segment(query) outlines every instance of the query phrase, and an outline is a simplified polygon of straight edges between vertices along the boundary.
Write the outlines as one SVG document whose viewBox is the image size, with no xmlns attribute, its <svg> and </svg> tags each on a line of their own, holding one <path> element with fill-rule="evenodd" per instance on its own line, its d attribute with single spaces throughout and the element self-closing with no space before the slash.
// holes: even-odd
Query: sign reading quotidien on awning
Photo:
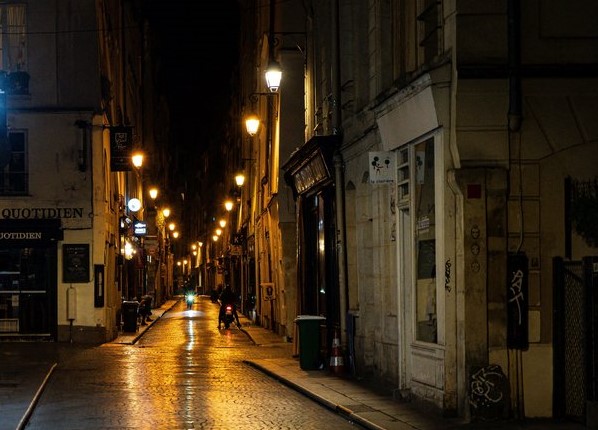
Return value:
<svg viewBox="0 0 598 430">
<path fill-rule="evenodd" d="M 390 183 L 394 182 L 396 171 L 396 154 L 393 152 L 387 151 L 389 152 L 369 152 L 369 176 L 371 184 Z"/>
</svg>

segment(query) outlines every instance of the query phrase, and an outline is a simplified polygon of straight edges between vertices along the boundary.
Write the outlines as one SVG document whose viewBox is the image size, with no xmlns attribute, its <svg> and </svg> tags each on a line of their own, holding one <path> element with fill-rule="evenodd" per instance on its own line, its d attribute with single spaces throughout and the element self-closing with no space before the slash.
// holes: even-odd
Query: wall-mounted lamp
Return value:
<svg viewBox="0 0 598 430">
<path fill-rule="evenodd" d="M 229 213 L 231 211 L 234 205 L 233 201 L 232 200 L 228 200 L 224 202 L 225 208 Z"/>
<path fill-rule="evenodd" d="M 170 216 L 171 212 L 172 211 L 168 208 L 164 208 L 162 211 L 163 216 L 166 218 L 168 218 Z"/>
<path fill-rule="evenodd" d="M 144 157 L 143 153 L 139 152 L 135 152 L 131 157 L 133 165 L 137 168 L 138 168 L 142 167 L 143 163 Z"/>
<path fill-rule="evenodd" d="M 255 136 L 256 135 L 260 125 L 260 121 L 258 117 L 253 114 L 246 118 L 245 123 L 247 133 L 251 136 Z"/>
<path fill-rule="evenodd" d="M 219 219 L 219 224 L 221 228 L 224 228 L 225 227 L 227 222 L 225 221 L 227 220 L 222 219 L 220 221 Z"/>
<path fill-rule="evenodd" d="M 235 177 L 235 182 L 238 187 L 242 187 L 244 184 L 245 180 L 245 176 L 242 174 L 237 174 Z"/>
<path fill-rule="evenodd" d="M 214 235 L 213 234 L 212 239 L 214 242 L 218 241 L 219 237 L 218 235 Z"/>
<path fill-rule="evenodd" d="M 179 237 L 179 232 L 175 231 L 173 233 L 173 238 L 176 239 Z"/>
<path fill-rule="evenodd" d="M 158 194 L 158 189 L 155 187 L 151 187 L 149 190 L 149 195 L 152 200 L 155 200 L 157 198 Z"/>
<path fill-rule="evenodd" d="M 173 222 L 171 222 L 168 226 L 168 227 L 170 231 L 174 231 L 176 227 L 175 223 Z"/>
<path fill-rule="evenodd" d="M 282 76 L 282 70 L 278 62 L 271 60 L 269 64 L 265 73 L 265 77 L 266 81 L 268 87 L 271 92 L 277 92 L 279 88 Z"/>
</svg>

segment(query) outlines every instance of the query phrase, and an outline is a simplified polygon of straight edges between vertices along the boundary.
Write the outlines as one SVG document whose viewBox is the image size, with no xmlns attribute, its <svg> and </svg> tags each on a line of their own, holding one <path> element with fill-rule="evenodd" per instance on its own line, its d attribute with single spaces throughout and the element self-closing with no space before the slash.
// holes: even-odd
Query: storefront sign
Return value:
<svg viewBox="0 0 598 430">
<path fill-rule="evenodd" d="M 147 223 L 140 221 L 139 221 L 134 224 L 134 235 L 137 236 L 145 236 L 147 233 Z"/>
<path fill-rule="evenodd" d="M 15 244 L 20 243 L 30 247 L 32 242 L 42 242 L 54 241 L 63 239 L 63 232 L 61 228 L 61 221 L 58 219 L 39 219 L 41 220 L 18 219 L 12 220 L 0 219 L 0 244 Z"/>
<path fill-rule="evenodd" d="M 73 218 L 82 218 L 84 209 L 82 208 L 38 208 L 34 207 L 32 208 L 5 208 L 0 211 L 0 217 L 4 219 L 50 219 Z"/>
</svg>

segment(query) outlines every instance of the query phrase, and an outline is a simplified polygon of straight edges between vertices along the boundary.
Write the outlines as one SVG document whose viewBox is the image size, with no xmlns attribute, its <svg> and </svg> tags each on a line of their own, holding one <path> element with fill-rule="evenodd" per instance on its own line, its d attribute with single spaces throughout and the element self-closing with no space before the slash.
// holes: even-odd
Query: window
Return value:
<svg viewBox="0 0 598 430">
<path fill-rule="evenodd" d="M 1 52 L 0 59 L 0 70 L 10 73 L 27 70 L 26 63 L 26 22 L 25 5 L 13 4 L 0 5 L 0 48 Z"/>
<path fill-rule="evenodd" d="M 3 142 L 0 138 L 0 195 L 26 195 L 28 192 L 28 164 L 27 159 L 26 136 L 24 132 L 10 132 L 7 139 Z"/>
<path fill-rule="evenodd" d="M 417 18 L 419 25 L 419 44 L 423 51 L 423 60 L 425 64 L 429 63 L 438 55 L 441 44 L 441 24 L 440 1 L 436 0 L 420 0 L 420 12 Z"/>
<path fill-rule="evenodd" d="M 417 325 L 416 336 L 417 340 L 434 343 L 437 341 L 436 283 L 436 261 L 435 177 L 435 166 L 434 139 L 430 138 L 416 145 L 414 151 L 415 171 L 413 181 L 414 194 L 413 199 L 415 218 L 415 243 L 416 313 Z"/>
</svg>

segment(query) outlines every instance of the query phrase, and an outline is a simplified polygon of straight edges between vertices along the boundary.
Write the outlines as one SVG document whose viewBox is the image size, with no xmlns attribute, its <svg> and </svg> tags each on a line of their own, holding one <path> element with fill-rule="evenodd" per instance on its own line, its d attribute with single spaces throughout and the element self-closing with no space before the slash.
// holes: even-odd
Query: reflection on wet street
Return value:
<svg viewBox="0 0 598 430">
<path fill-rule="evenodd" d="M 257 347 L 240 329 L 218 330 L 217 325 L 218 306 L 205 297 L 199 297 L 191 310 L 181 301 L 150 328 L 135 345 L 121 345 L 111 344 L 74 351 L 72 356 L 58 366 L 26 429 L 320 429 L 329 428 L 338 429 L 359 427 L 243 363 L 243 359 L 287 357 L 288 350 L 277 346 Z"/>
</svg>

